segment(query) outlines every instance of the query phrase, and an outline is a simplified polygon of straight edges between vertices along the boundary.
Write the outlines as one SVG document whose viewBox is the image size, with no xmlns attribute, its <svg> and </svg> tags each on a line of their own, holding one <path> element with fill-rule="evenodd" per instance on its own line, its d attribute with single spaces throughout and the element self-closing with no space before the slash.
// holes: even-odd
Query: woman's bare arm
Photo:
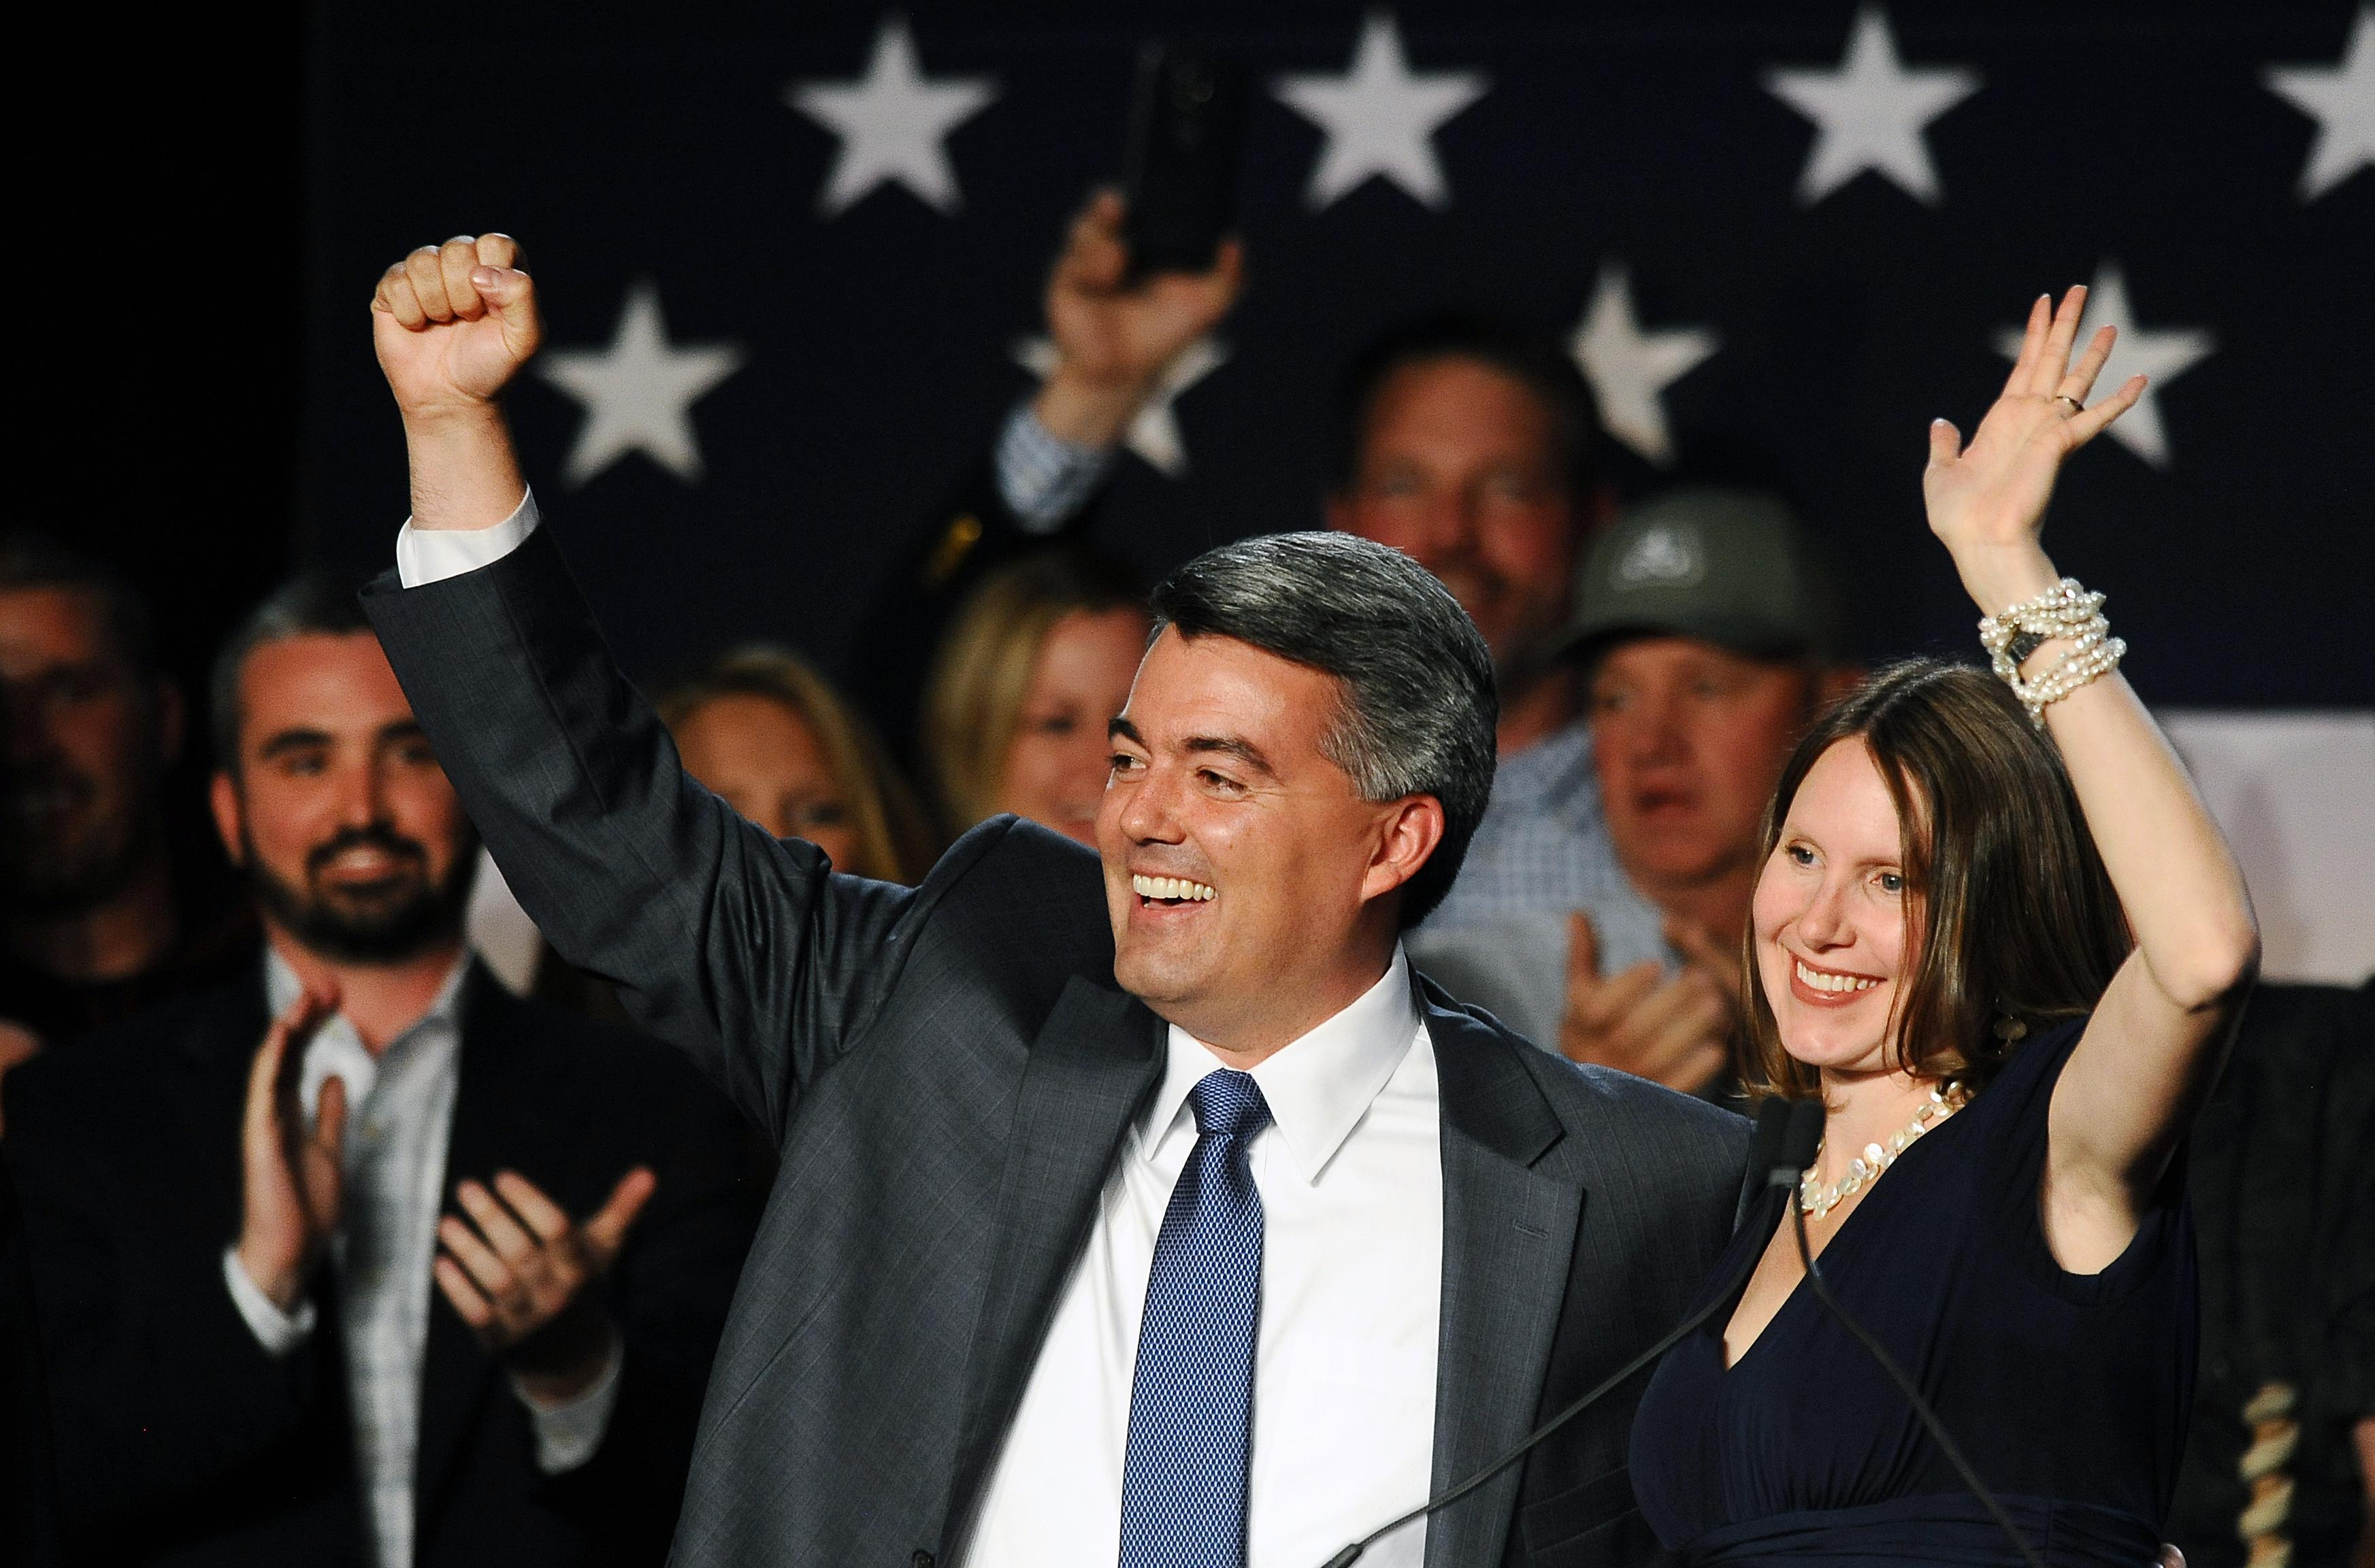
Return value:
<svg viewBox="0 0 2375 1568">
<path fill-rule="evenodd" d="M 2258 961 L 2259 936 L 2238 866 L 2172 749 L 2130 686 L 2116 669 L 2045 708 L 2045 717 L 2138 944 L 2109 986 L 2058 1084 L 2050 1109 L 2043 1217 L 2049 1242 L 2063 1268 L 2092 1273 L 2113 1262 L 2133 1236 L 2145 1199 L 2217 1070 Z M 1948 547 L 1966 588 L 1990 616 L 2052 588 L 2060 575 L 2040 546 L 2041 523 L 2061 463 L 2133 404 L 2145 385 L 2138 376 L 2091 409 L 2083 406 L 2111 348 L 2112 329 L 2098 331 L 2074 366 L 2070 361 L 2086 291 L 2074 288 L 2055 312 L 2042 297 L 2032 310 L 2020 360 L 1967 449 L 1946 421 L 1933 423 L 1925 489 L 1932 528 Z M 2032 675 L 2048 667 L 2072 645 L 2057 639 L 2033 652 L 2026 667 Z"/>
</svg>

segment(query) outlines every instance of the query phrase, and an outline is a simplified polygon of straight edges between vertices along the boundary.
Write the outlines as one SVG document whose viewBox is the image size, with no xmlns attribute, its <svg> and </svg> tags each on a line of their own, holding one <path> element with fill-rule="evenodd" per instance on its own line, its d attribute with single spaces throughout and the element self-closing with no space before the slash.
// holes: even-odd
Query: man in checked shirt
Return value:
<svg viewBox="0 0 2375 1568">
<path fill-rule="evenodd" d="M 461 926 L 476 840 L 346 582 L 301 578 L 266 601 L 227 647 L 217 670 L 215 811 L 227 848 L 251 877 L 267 938 L 246 974 L 11 1075 L 7 1154 L 22 1197 L 71 1550 L 105 1562 L 422 1564 L 657 1562 L 673 1526 L 695 1414 L 751 1218 L 735 1183 L 736 1126 L 722 1100 L 656 1044 L 511 998 L 467 950 Z"/>
</svg>

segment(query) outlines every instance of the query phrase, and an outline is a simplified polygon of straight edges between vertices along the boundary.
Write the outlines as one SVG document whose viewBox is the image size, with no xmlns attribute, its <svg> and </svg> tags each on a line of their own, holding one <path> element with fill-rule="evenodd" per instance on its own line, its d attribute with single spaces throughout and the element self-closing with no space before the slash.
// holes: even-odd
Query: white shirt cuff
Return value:
<svg viewBox="0 0 2375 1568">
<path fill-rule="evenodd" d="M 561 1405 L 544 1405 L 513 1379 L 514 1391 L 530 1411 L 535 1431 L 539 1470 L 548 1475 L 558 1475 L 577 1468 L 590 1460 L 599 1447 L 618 1400 L 623 1359 L 623 1339 L 613 1328 L 605 1366 L 594 1384 L 584 1393 Z"/>
<path fill-rule="evenodd" d="M 515 550 L 538 525 L 538 513 L 530 490 L 511 515 L 492 526 L 478 529 L 416 529 L 408 517 L 396 540 L 396 561 L 400 583 L 405 589 L 421 586 L 487 566 Z"/>
<path fill-rule="evenodd" d="M 224 1276 L 234 1304 L 266 1352 L 277 1358 L 286 1355 L 304 1341 L 314 1329 L 318 1314 L 313 1300 L 301 1300 L 294 1313 L 284 1313 L 250 1278 L 239 1260 L 236 1244 L 224 1251 Z"/>
</svg>

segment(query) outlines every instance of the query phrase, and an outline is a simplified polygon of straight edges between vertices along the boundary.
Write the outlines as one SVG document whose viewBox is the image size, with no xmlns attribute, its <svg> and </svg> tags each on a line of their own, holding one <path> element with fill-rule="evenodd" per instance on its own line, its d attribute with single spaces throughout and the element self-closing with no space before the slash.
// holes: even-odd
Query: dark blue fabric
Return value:
<svg viewBox="0 0 2375 1568">
<path fill-rule="evenodd" d="M 1243 1072 L 1216 1069 L 1189 1091 L 1199 1135 L 1172 1194 L 1154 1251 L 1134 1374 L 1125 1464 L 1119 1562 L 1122 1568 L 1243 1568 L 1264 1213 L 1247 1162 L 1252 1139 L 1271 1119 L 1257 1081 Z"/>
<path fill-rule="evenodd" d="M 1967 1493 L 1911 1495 L 1861 1508 L 1818 1510 L 1770 1516 L 1715 1530 L 1691 1543 L 1690 1561 L 1696 1568 L 1723 1568 L 1749 1564 L 1823 1565 L 1826 1568 L 1895 1568 L 1908 1562 L 2022 1568 L 2023 1560 L 1979 1501 Z M 2124 1512 L 2001 1493 L 1997 1499 L 2021 1534 L 2051 1563 L 2121 1564 L 2142 1568 L 2158 1559 L 2156 1534 L 2142 1521 Z"/>
<path fill-rule="evenodd" d="M 2180 1456 L 2193 1377 L 2196 1286 L 2181 1160 L 2172 1165 L 2129 1249 L 2102 1273 L 2080 1277 L 2059 1268 L 2044 1240 L 2038 1202 L 2052 1090 L 2083 1027 L 2077 1020 L 2028 1041 L 1967 1109 L 1911 1147 L 1844 1221 L 1819 1261 L 1836 1296 L 1890 1349 L 2038 1550 L 2054 1564 L 2145 1564 L 2152 1561 Z M 1667 1356 L 1645 1394 L 1634 1427 L 1631 1474 L 1642 1512 L 1664 1543 L 1695 1565 L 1776 1562 L 1809 1568 L 1908 1562 L 1980 1564 L 2018 1562 L 1885 1375 L 1802 1283 L 1733 1369 L 1723 1366 L 1723 1312 Z M 1770 1228 L 1745 1225 L 1710 1278 L 1719 1279 L 1768 1244 Z"/>
</svg>

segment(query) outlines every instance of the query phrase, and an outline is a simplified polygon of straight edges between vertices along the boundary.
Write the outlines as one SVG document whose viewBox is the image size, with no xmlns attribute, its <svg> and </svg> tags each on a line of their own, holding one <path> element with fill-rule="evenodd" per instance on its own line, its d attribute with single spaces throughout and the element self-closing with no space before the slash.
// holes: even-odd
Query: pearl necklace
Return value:
<svg viewBox="0 0 2375 1568">
<path fill-rule="evenodd" d="M 1820 1220 L 1840 1204 L 1879 1178 L 1913 1142 L 1967 1104 L 1972 1094 L 1958 1079 L 1932 1087 L 1929 1102 L 1922 1104 L 1911 1123 L 1892 1136 L 1885 1149 L 1878 1143 L 1866 1144 L 1861 1157 L 1851 1161 L 1838 1183 L 1826 1185 L 1816 1179 L 1826 1144 L 1819 1144 L 1814 1163 L 1802 1173 L 1799 1190 L 1799 1203 L 1808 1220 Z"/>
</svg>

